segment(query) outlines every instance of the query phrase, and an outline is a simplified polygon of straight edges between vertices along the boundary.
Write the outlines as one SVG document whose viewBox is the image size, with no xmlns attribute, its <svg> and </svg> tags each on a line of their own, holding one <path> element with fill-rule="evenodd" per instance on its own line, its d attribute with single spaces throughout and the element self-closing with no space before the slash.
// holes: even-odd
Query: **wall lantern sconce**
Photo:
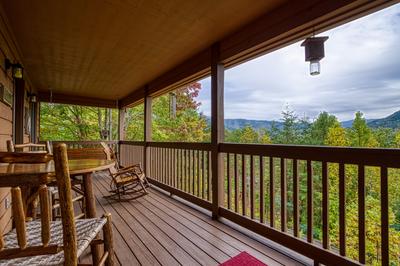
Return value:
<svg viewBox="0 0 400 266">
<path fill-rule="evenodd" d="M 37 101 L 37 95 L 33 93 L 29 93 L 28 91 L 27 95 L 29 99 L 30 102 L 32 103 L 36 103 Z"/>
<path fill-rule="evenodd" d="M 23 68 L 21 64 L 19 63 L 10 63 L 12 62 L 8 59 L 5 59 L 5 67 L 6 71 L 10 68 L 12 68 L 12 76 L 17 79 L 22 79 L 23 77 Z"/>
<path fill-rule="evenodd" d="M 322 37 L 312 37 L 305 39 L 305 41 L 300 45 L 305 47 L 305 61 L 310 62 L 310 74 L 312 75 L 316 75 L 320 74 L 320 62 L 319 62 L 323 57 L 324 59 L 324 42 L 330 37 L 324 36 Z"/>
</svg>

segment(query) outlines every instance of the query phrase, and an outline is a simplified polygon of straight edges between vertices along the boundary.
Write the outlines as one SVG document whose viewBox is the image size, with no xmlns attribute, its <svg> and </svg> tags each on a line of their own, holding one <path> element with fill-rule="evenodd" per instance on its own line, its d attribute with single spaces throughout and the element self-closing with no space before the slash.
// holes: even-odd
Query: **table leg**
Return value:
<svg viewBox="0 0 400 266">
<path fill-rule="evenodd" d="M 96 207 L 95 200 L 93 192 L 92 175 L 92 173 L 88 173 L 83 175 L 83 185 L 84 189 L 85 205 L 85 214 L 86 218 L 95 218 L 96 216 Z M 100 250 L 98 245 L 93 245 L 95 246 L 91 246 L 91 250 L 93 261 L 93 265 L 98 265 L 100 260 Z"/>
</svg>

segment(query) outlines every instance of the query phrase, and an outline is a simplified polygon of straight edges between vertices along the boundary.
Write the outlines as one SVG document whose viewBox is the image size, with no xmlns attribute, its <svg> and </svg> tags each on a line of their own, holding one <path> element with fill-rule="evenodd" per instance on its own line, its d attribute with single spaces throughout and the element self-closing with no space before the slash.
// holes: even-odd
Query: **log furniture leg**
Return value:
<svg viewBox="0 0 400 266">
<path fill-rule="evenodd" d="M 84 198 L 85 196 L 85 208 L 86 218 L 95 218 L 96 216 L 96 208 L 94 196 L 93 191 L 92 177 L 92 173 L 87 173 L 83 175 L 83 176 Z M 101 253 L 98 245 L 93 245 L 95 246 L 91 246 L 91 250 L 93 261 L 93 265 L 98 265 L 98 264 L 100 260 L 100 255 Z"/>
</svg>

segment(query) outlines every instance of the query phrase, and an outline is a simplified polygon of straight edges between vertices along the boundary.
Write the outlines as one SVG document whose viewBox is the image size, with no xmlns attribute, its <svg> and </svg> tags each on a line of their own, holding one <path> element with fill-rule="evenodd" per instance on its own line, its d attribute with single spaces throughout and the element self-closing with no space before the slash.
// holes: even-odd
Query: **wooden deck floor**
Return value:
<svg viewBox="0 0 400 266">
<path fill-rule="evenodd" d="M 109 176 L 102 174 L 97 174 L 94 179 L 94 189 L 97 202 L 97 211 L 98 215 L 105 212 L 111 212 L 114 228 L 114 238 L 117 261 L 120 265 L 217 265 L 238 254 L 242 251 L 246 251 L 268 265 L 299 265 L 299 263 L 253 239 L 220 222 L 212 220 L 209 216 L 178 201 L 155 189 L 150 189 L 150 194 L 139 199 L 121 203 L 108 200 L 102 197 L 107 194 Z"/>
</svg>

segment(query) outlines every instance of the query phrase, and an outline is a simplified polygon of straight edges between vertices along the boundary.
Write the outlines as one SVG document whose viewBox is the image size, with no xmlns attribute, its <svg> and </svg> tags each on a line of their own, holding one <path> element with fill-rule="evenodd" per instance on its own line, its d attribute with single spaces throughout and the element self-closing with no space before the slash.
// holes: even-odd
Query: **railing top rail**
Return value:
<svg viewBox="0 0 400 266">
<path fill-rule="evenodd" d="M 88 145 L 92 144 L 96 144 L 102 142 L 104 142 L 108 144 L 117 144 L 120 142 L 117 140 L 110 140 L 112 141 L 105 140 L 99 140 L 81 141 L 68 141 L 58 140 L 50 141 L 50 142 L 55 143 L 75 144 L 81 144 L 83 145 L 88 144 Z M 44 141 L 40 141 L 39 143 L 44 143 Z"/>
<path fill-rule="evenodd" d="M 337 147 L 325 146 L 285 145 L 273 144 L 260 145 L 258 144 L 242 144 L 224 143 L 219 145 L 219 151 L 225 153 L 234 153 L 282 158 L 303 160 L 322 161 L 336 163 L 356 164 L 359 165 L 376 166 L 400 168 L 400 149 L 372 148 Z"/>
<path fill-rule="evenodd" d="M 147 146 L 152 147 L 169 148 L 180 149 L 201 150 L 210 151 L 211 149 L 211 143 L 206 143 L 178 142 L 149 142 L 148 141 Z"/>
<path fill-rule="evenodd" d="M 130 141 L 122 140 L 118 142 L 120 143 L 119 144 L 129 145 L 138 146 L 145 146 L 145 142 L 143 141 Z"/>
</svg>

